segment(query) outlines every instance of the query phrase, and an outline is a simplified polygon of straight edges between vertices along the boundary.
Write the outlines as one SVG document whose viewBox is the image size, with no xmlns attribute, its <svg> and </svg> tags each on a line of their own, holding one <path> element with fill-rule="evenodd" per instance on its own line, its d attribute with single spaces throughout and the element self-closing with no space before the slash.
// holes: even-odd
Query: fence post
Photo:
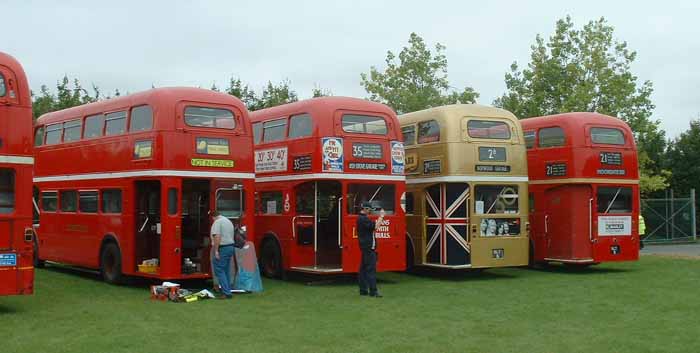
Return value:
<svg viewBox="0 0 700 353">
<path fill-rule="evenodd" d="M 696 208 L 695 201 L 695 190 L 694 188 L 690 190 L 691 213 L 691 229 L 694 242 L 695 241 L 697 241 L 696 228 L 696 219 L 695 206 Z"/>
<path fill-rule="evenodd" d="M 671 240 L 675 240 L 675 219 L 674 214 L 675 210 L 674 197 L 674 192 L 672 188 L 670 191 L 670 205 L 671 209 L 670 211 L 671 217 L 670 222 L 671 220 Z"/>
<path fill-rule="evenodd" d="M 665 191 L 665 198 L 664 202 L 665 210 L 664 224 L 665 228 L 665 232 L 664 236 L 668 241 L 669 233 L 669 224 L 668 220 L 669 212 L 668 214 L 669 198 L 669 191 L 667 188 Z"/>
</svg>

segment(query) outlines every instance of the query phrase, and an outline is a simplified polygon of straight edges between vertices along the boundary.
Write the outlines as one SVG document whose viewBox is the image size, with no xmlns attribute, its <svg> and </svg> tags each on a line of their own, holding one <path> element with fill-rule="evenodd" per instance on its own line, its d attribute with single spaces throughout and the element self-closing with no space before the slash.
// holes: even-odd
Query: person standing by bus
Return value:
<svg viewBox="0 0 700 353">
<path fill-rule="evenodd" d="M 368 216 L 371 211 L 371 203 L 362 203 L 362 209 L 358 217 L 356 226 L 357 230 L 359 243 L 362 254 L 358 278 L 360 295 L 368 295 L 374 297 L 382 297 L 377 290 L 376 281 L 376 265 L 377 261 L 376 244 L 376 240 L 374 236 L 374 229 L 383 222 L 384 210 L 380 209 L 380 215 L 376 222 L 372 222 Z"/>
<path fill-rule="evenodd" d="M 214 263 L 214 271 L 220 285 L 223 296 L 220 298 L 232 299 L 231 288 L 231 263 L 234 252 L 234 227 L 232 222 L 227 218 L 214 211 L 212 215 L 214 220 L 211 229 L 211 235 L 213 238 L 212 246 L 214 250 L 214 254 L 215 258 Z"/>
</svg>

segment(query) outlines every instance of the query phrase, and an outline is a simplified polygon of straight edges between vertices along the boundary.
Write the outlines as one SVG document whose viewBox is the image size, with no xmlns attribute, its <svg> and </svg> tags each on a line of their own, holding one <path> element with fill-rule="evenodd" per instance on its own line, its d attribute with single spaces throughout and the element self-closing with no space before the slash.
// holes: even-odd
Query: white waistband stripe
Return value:
<svg viewBox="0 0 700 353">
<path fill-rule="evenodd" d="M 423 178 L 411 178 L 406 180 L 406 184 L 438 183 L 443 182 L 455 182 L 453 183 L 462 182 L 528 182 L 528 177 L 524 176 L 486 176 L 468 175 L 466 176 L 447 176 Z"/>
<path fill-rule="evenodd" d="M 169 176 L 182 177 L 197 177 L 220 178 L 245 179 L 254 179 L 254 173 L 215 172 L 180 170 L 138 170 L 138 171 L 103 173 L 79 174 L 36 177 L 32 180 L 35 182 L 65 181 L 88 180 L 139 177 L 165 177 Z"/>
<path fill-rule="evenodd" d="M 387 181 L 404 181 L 406 177 L 395 175 L 384 175 L 362 174 L 327 173 L 312 173 L 308 174 L 282 175 L 279 176 L 256 177 L 256 182 L 270 182 L 285 181 L 298 180 L 321 179 L 348 180 L 364 180 Z"/>
<path fill-rule="evenodd" d="M 0 155 L 0 163 L 19 164 L 33 165 L 34 163 L 34 157 L 16 156 L 4 155 Z"/>
</svg>

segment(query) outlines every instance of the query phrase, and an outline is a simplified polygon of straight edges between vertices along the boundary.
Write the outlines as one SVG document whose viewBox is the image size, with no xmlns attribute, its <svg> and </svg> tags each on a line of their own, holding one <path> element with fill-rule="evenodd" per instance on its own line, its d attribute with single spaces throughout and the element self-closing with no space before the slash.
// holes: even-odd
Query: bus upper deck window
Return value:
<svg viewBox="0 0 700 353">
<path fill-rule="evenodd" d="M 351 114 L 344 114 L 342 117 L 342 125 L 343 131 L 352 133 L 373 134 L 383 135 L 387 134 L 387 126 L 386 122 L 382 117 L 374 116 Z"/>
<path fill-rule="evenodd" d="M 415 131 L 415 127 L 416 126 L 413 125 L 409 126 L 405 126 L 401 129 L 404 140 L 404 145 L 407 146 L 414 145 L 415 143 L 415 139 L 416 135 Z"/>
<path fill-rule="evenodd" d="M 481 120 L 469 120 L 467 124 L 468 135 L 473 138 L 494 139 L 510 139 L 511 137 L 510 129 L 508 124 L 504 122 Z"/>
<path fill-rule="evenodd" d="M 262 123 L 260 122 L 258 122 L 253 124 L 254 144 L 256 145 L 262 142 Z"/>
<path fill-rule="evenodd" d="M 84 138 L 88 138 L 99 137 L 103 135 L 104 119 L 104 115 L 100 114 L 96 115 L 90 116 L 85 119 L 85 125 Z"/>
<path fill-rule="evenodd" d="M 629 187 L 598 187 L 597 192 L 597 213 L 632 213 L 632 189 Z"/>
<path fill-rule="evenodd" d="M 153 121 L 153 115 L 152 108 L 147 105 L 139 106 L 132 108 L 129 129 L 130 132 L 147 131 L 152 129 Z"/>
<path fill-rule="evenodd" d="M 15 206 L 15 174 L 14 170 L 10 169 L 0 169 L 0 214 L 6 214 L 14 212 Z"/>
<path fill-rule="evenodd" d="M 68 121 L 64 123 L 63 140 L 65 142 L 75 141 L 80 140 L 82 125 L 82 120 L 78 119 L 79 120 Z"/>
<path fill-rule="evenodd" d="M 271 142 L 283 140 L 285 136 L 287 128 L 287 119 L 283 118 L 264 122 L 263 125 L 263 142 Z"/>
<path fill-rule="evenodd" d="M 44 132 L 45 130 L 43 126 L 41 126 L 36 129 L 34 143 L 35 146 L 40 146 L 44 144 Z"/>
<path fill-rule="evenodd" d="M 60 123 L 56 124 L 47 125 L 46 130 L 45 144 L 49 145 L 52 144 L 56 144 L 61 142 L 62 132 L 62 125 L 63 124 Z"/>
<path fill-rule="evenodd" d="M 105 119 L 106 125 L 105 132 L 105 136 L 122 134 L 126 132 L 126 119 L 127 115 L 126 111 L 116 112 L 107 114 Z"/>
<path fill-rule="evenodd" d="M 438 142 L 440 139 L 440 127 L 437 121 L 433 120 L 428 121 L 420 122 L 418 124 L 418 143 L 420 144 L 434 142 Z"/>
<path fill-rule="evenodd" d="M 618 129 L 614 128 L 606 128 L 594 127 L 590 129 L 591 139 L 593 143 L 599 144 L 603 144 L 624 145 L 625 143 L 624 135 L 622 131 Z"/>
<path fill-rule="evenodd" d="M 312 134 L 313 123 L 309 114 L 301 114 L 290 117 L 289 138 L 295 138 L 311 136 Z"/>
<path fill-rule="evenodd" d="M 234 129 L 236 126 L 234 115 L 230 110 L 217 108 L 212 108 L 192 106 L 185 107 L 184 115 L 186 124 L 190 126 L 215 128 Z"/>
<path fill-rule="evenodd" d="M 524 138 L 527 150 L 533 148 L 535 144 L 536 134 L 534 130 L 529 130 L 531 131 L 525 131 L 524 134 Z"/>
<path fill-rule="evenodd" d="M 4 76 L 0 73 L 0 97 L 4 97 L 6 95 L 6 91 L 5 80 Z"/>
<path fill-rule="evenodd" d="M 538 140 L 539 147 L 550 147 L 565 146 L 565 135 L 563 129 L 559 127 L 551 127 L 549 128 L 543 128 L 539 130 L 539 142 Z"/>
</svg>

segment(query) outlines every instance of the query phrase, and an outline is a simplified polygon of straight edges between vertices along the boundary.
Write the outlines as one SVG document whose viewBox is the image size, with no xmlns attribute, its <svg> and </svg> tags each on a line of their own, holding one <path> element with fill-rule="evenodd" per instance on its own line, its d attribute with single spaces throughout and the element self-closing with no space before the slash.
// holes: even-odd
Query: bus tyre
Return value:
<svg viewBox="0 0 700 353">
<path fill-rule="evenodd" d="M 45 266 L 45 261 L 39 259 L 39 251 L 38 242 L 36 236 L 34 237 L 33 246 L 33 266 L 36 268 L 44 268 Z"/>
<path fill-rule="evenodd" d="M 100 271 L 104 281 L 112 284 L 116 284 L 120 283 L 122 279 L 121 262 L 121 255 L 118 245 L 110 241 L 109 243 L 105 244 L 102 250 L 100 258 Z"/>
<path fill-rule="evenodd" d="M 272 240 L 268 240 L 263 243 L 261 254 L 261 266 L 263 275 L 269 278 L 282 278 L 282 270 L 281 251 L 276 241 Z"/>
</svg>

